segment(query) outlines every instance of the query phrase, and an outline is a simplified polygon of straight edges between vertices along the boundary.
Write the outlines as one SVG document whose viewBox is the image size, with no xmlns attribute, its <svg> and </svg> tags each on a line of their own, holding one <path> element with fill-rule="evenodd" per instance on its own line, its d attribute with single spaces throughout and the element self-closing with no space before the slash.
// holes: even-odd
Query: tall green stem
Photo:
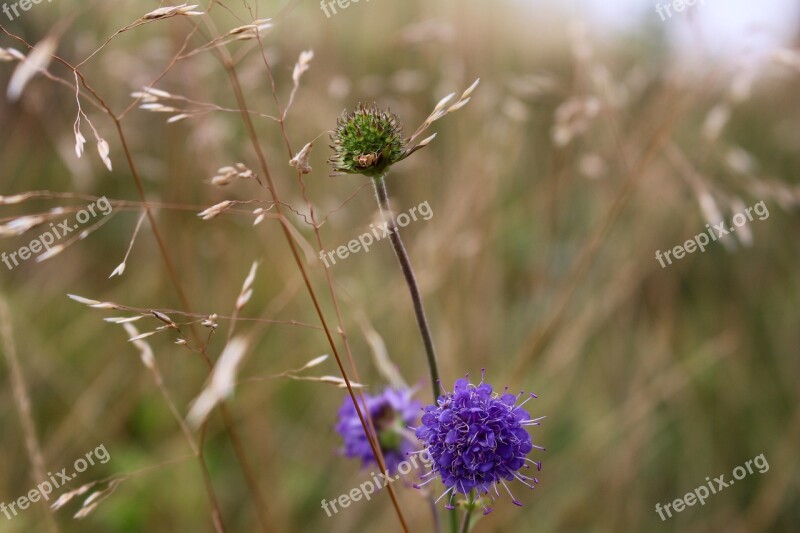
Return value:
<svg viewBox="0 0 800 533">
<path fill-rule="evenodd" d="M 461 533 L 468 533 L 470 529 L 472 516 L 477 498 L 474 489 L 467 496 L 467 501 L 465 507 L 465 514 L 463 524 L 461 528 Z M 455 516 L 455 513 L 452 514 Z"/>
<path fill-rule="evenodd" d="M 387 188 L 385 182 L 385 175 L 372 179 L 379 207 L 384 220 L 388 225 L 390 232 L 390 239 L 404 276 L 413 302 L 416 317 L 425 348 L 431 378 L 434 403 L 439 395 L 439 374 L 436 354 L 421 295 L 410 260 L 400 235 L 399 230 L 390 206 Z"/>
<path fill-rule="evenodd" d="M 464 520 L 463 525 L 461 529 L 461 533 L 468 533 L 470 528 L 472 514 L 472 510 L 471 509 L 467 509 Z"/>
</svg>

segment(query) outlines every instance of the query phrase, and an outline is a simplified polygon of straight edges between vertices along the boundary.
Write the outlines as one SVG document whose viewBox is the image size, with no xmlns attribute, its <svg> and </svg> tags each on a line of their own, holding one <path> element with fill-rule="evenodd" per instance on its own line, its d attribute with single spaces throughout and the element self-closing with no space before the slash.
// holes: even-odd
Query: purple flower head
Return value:
<svg viewBox="0 0 800 533">
<path fill-rule="evenodd" d="M 412 400 L 412 391 L 405 389 L 394 389 L 388 388 L 375 397 L 365 393 L 366 405 L 378 436 L 378 441 L 385 460 L 387 471 L 396 472 L 398 465 L 405 460 L 407 454 L 416 450 L 416 444 L 409 437 L 408 427 L 417 422 L 422 403 Z M 360 458 L 363 465 L 377 464 L 365 432 L 352 401 L 348 395 L 340 408 L 336 430 L 344 440 L 343 454 L 348 457 Z M 364 403 L 359 403 L 364 415 Z"/>
<path fill-rule="evenodd" d="M 534 394 L 517 406 L 520 395 L 508 394 L 505 389 L 502 394 L 494 393 L 492 386 L 484 382 L 483 375 L 479 385 L 469 383 L 468 378 L 456 380 L 453 392 L 447 392 L 439 397 L 436 404 L 423 408 L 422 425 L 416 429 L 416 435 L 424 444 L 432 460 L 432 470 L 425 475 L 432 477 L 418 488 L 439 476 L 447 489 L 440 499 L 450 493 L 447 509 L 453 509 L 453 500 L 457 493 L 468 494 L 473 490 L 480 494 L 488 495 L 491 488 L 499 496 L 497 485 L 502 484 L 515 505 L 522 505 L 511 493 L 506 482 L 516 479 L 532 489 L 539 479 L 528 477 L 518 472 L 523 468 L 530 468 L 529 462 L 541 470 L 541 464 L 525 457 L 534 448 L 545 450 L 533 444 L 525 426 L 539 425 L 542 417 L 534 419 L 521 406 L 535 396 Z M 486 515 L 491 512 L 480 499 Z"/>
</svg>

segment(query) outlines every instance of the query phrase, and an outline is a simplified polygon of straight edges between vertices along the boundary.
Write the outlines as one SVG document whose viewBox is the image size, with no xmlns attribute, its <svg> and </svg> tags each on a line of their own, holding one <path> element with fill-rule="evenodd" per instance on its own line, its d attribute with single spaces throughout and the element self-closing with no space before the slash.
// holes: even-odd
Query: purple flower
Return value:
<svg viewBox="0 0 800 533">
<path fill-rule="evenodd" d="M 388 388 L 375 397 L 365 393 L 366 405 L 376 430 L 379 444 L 385 460 L 387 471 L 395 472 L 399 464 L 406 459 L 406 454 L 417 450 L 408 428 L 417 422 L 421 403 L 413 400 L 411 391 L 406 389 L 401 390 Z M 376 464 L 375 458 L 365 432 L 352 401 L 348 395 L 340 408 L 336 430 L 344 440 L 343 454 L 348 457 L 360 458 L 363 465 Z M 363 403 L 359 403 L 362 413 L 366 415 Z"/>
<path fill-rule="evenodd" d="M 506 393 L 507 388 L 500 394 L 493 392 L 492 386 L 482 380 L 477 386 L 468 382 L 468 378 L 457 380 L 453 392 L 447 392 L 439 397 L 436 404 L 423 408 L 422 425 L 416 429 L 416 437 L 423 441 L 432 461 L 432 470 L 423 477 L 432 476 L 422 486 L 439 476 L 447 489 L 440 499 L 450 493 L 447 509 L 453 509 L 453 500 L 457 493 L 468 494 L 473 490 L 480 494 L 488 494 L 491 488 L 499 496 L 497 485 L 502 484 L 515 505 L 522 505 L 511 493 L 506 482 L 516 479 L 532 489 L 539 479 L 521 474 L 519 469 L 530 468 L 529 462 L 541 471 L 541 464 L 525 457 L 534 448 L 545 450 L 533 444 L 525 426 L 539 425 L 542 417 L 533 419 L 521 406 L 535 396 L 534 394 L 517 406 L 518 396 Z M 492 511 L 482 503 L 485 515 Z"/>
</svg>

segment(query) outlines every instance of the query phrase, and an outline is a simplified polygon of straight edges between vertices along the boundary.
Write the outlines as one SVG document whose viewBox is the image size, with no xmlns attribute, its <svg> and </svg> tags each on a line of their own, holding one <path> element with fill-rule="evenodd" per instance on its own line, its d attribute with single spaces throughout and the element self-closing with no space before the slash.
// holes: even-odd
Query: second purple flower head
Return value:
<svg viewBox="0 0 800 533">
<path fill-rule="evenodd" d="M 407 459 L 407 454 L 416 450 L 418 445 L 413 441 L 413 433 L 408 428 L 417 424 L 421 403 L 412 399 L 412 391 L 405 389 L 396 389 L 388 388 L 376 396 L 365 393 L 367 408 L 376 430 L 380 447 L 385 459 L 387 470 L 391 473 L 396 472 L 399 464 Z M 343 452 L 346 457 L 359 458 L 364 466 L 377 463 L 351 398 L 347 396 L 340 408 L 338 421 L 335 428 L 344 440 Z M 363 413 L 364 405 L 360 404 Z"/>
</svg>

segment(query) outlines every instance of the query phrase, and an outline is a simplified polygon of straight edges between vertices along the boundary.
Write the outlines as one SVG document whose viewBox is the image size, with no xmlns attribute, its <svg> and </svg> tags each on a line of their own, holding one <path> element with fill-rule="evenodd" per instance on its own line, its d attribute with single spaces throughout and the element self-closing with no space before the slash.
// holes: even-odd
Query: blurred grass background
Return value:
<svg viewBox="0 0 800 533">
<path fill-rule="evenodd" d="M 705 56 L 706 68 L 692 71 L 666 45 L 665 24 L 647 19 L 627 32 L 596 39 L 589 20 L 585 37 L 558 11 L 533 12 L 520 3 L 467 0 L 392 2 L 375 0 L 351 5 L 328 20 L 315 3 L 259 2 L 259 17 L 281 14 L 263 41 L 283 103 L 290 92 L 292 67 L 303 49 L 316 52 L 285 123 L 294 151 L 333 126 L 339 113 L 363 100 L 391 107 L 411 133 L 443 95 L 483 79 L 470 105 L 434 124 L 437 140 L 394 169 L 388 181 L 396 213 L 428 201 L 435 216 L 403 229 L 428 307 L 445 384 L 486 367 L 490 383 L 539 394 L 530 411 L 549 418 L 531 434 L 548 451 L 530 456 L 545 463 L 536 492 L 513 486 L 522 508 L 503 498 L 474 531 L 796 531 L 800 525 L 798 374 L 798 262 L 800 143 L 799 71 L 776 63 L 755 72 Z M 89 309 L 66 298 L 67 292 L 142 308 L 182 308 L 146 221 L 122 278 L 107 278 L 124 256 L 139 214 L 118 209 L 109 224 L 48 261 L 1 270 L 0 285 L 47 469 L 55 472 L 102 443 L 112 459 L 87 471 L 69 486 L 149 467 L 191 454 L 183 436 L 122 328 L 101 320 L 122 313 Z M 229 314 L 253 260 L 262 262 L 244 316 L 319 323 L 276 221 L 232 215 L 201 222 L 194 213 L 225 199 L 247 200 L 265 195 L 252 181 L 215 189 L 207 183 L 220 167 L 240 161 L 259 172 L 238 114 L 217 112 L 166 126 L 165 116 L 134 109 L 121 123 L 150 200 L 197 208 L 156 211 L 159 225 L 195 312 Z M 241 382 L 229 407 L 262 490 L 271 531 L 399 531 L 387 494 L 360 501 L 329 519 L 319 506 L 369 479 L 356 462 L 340 457 L 333 425 L 344 391 L 318 383 L 269 379 Z M 90 139 L 82 160 L 73 155 L 74 92 L 39 76 L 16 105 L 0 101 L 0 195 L 43 189 L 137 201 L 136 189 L 112 122 L 84 101 L 84 108 L 110 146 L 114 172 L 104 170 Z M 406 290 L 388 242 L 331 267 L 361 379 L 375 389 L 384 385 L 363 332 L 372 325 L 408 383 L 419 385 L 418 399 L 428 402 L 424 355 Z M 85 521 L 74 521 L 75 502 L 53 515 L 61 531 L 210 531 L 208 504 L 196 462 L 184 461 L 130 478 Z M 164 69 L 197 19 L 174 18 L 123 33 L 80 70 L 116 113 Z M 4 27 L 35 44 L 62 20 L 58 55 L 75 63 L 89 54 L 116 30 L 159 4 L 61 2 L 41 5 Z M 242 380 L 273 375 L 331 351 L 321 330 L 281 324 L 240 323 L 236 329 L 257 339 L 239 373 Z M 220 416 L 212 416 L 204 450 L 226 526 L 231 531 L 257 531 L 254 509 Z M 711 194 L 729 221 L 737 206 L 766 202 L 770 218 L 751 222 L 752 246 L 714 244 L 663 269 L 653 256 L 705 230 L 701 191 Z M 11 502 L 39 483 L 32 472 L 4 358 L 0 368 L 0 419 L 7 435 L 0 458 L 0 501 Z M 172 93 L 234 109 L 236 104 L 222 66 L 208 53 L 176 64 L 156 86 Z M 183 412 L 204 385 L 207 367 L 168 331 L 149 338 L 174 401 Z M 319 215 L 335 209 L 366 182 L 359 176 L 328 178 L 326 137 L 315 142 L 305 186 Z M 663 523 L 653 509 L 663 505 L 762 453 L 771 466 Z M 368 186 L 328 219 L 320 232 L 329 251 L 364 233 L 377 214 Z M 305 204 L 276 123 L 256 118 L 258 136 L 285 201 L 304 213 Z M 250 109 L 276 114 L 264 62 L 255 48 L 237 65 Z M 395 484 L 412 531 L 431 531 L 428 503 L 412 488 Z M 561 123 L 575 137 L 565 146 L 553 145 L 559 107 L 597 101 L 598 114 Z M 10 522 L 0 515 L 1 531 L 46 531 L 46 507 L 38 503 Z M 240 2 L 211 15 L 221 33 L 250 21 Z M 1 207 L 3 220 L 67 204 L 51 199 Z M 334 315 L 319 261 L 311 257 L 311 275 L 331 323 Z M 720 133 L 709 132 L 709 112 L 730 113 Z M 224 347 L 227 321 L 207 348 L 214 359 Z M 1 244 L 10 253 L 38 234 L 34 231 Z M 14 63 L 0 63 L 0 87 L 7 87 Z M 291 219 L 310 243 L 315 237 L 299 216 Z M 72 72 L 54 64 L 50 72 L 71 82 Z M 319 373 L 339 374 L 331 359 Z M 23 47 L 0 35 L 0 47 Z M 143 332 L 161 323 L 138 321 Z"/>
</svg>

